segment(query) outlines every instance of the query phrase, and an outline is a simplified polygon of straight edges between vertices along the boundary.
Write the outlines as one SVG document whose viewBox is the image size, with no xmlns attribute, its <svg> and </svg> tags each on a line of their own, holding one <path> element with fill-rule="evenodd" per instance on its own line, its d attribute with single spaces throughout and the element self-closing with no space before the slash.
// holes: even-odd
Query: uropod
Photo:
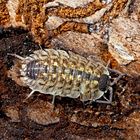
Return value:
<svg viewBox="0 0 140 140">
<path fill-rule="evenodd" d="M 77 98 L 79 97 L 81 101 L 85 102 L 86 101 L 95 101 L 101 103 L 111 103 L 112 101 L 112 97 L 113 93 L 112 86 L 118 80 L 119 80 L 122 75 L 120 74 L 114 82 L 111 82 L 111 77 L 110 75 L 108 66 L 103 65 L 101 62 L 90 58 L 86 58 L 74 53 L 70 51 L 67 52 L 62 50 L 48 49 L 42 49 L 34 51 L 31 55 L 30 55 L 26 57 L 25 58 L 15 54 L 8 54 L 14 56 L 17 60 L 11 70 L 11 71 L 15 71 L 16 75 L 18 75 L 18 76 L 24 85 L 29 87 L 32 91 L 31 92 L 28 96 L 27 98 L 29 98 L 33 93 L 37 91 L 44 94 L 48 94 L 53 95 L 53 98 L 52 103 L 54 103 L 55 97 L 58 96 L 64 97 Z"/>
</svg>

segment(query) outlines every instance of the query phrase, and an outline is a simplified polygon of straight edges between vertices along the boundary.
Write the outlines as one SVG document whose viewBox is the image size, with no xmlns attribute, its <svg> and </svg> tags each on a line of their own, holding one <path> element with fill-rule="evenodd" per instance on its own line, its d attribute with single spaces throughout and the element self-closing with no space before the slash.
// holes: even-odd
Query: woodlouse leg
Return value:
<svg viewBox="0 0 140 140">
<path fill-rule="evenodd" d="M 125 74 L 122 74 L 120 75 L 116 78 L 114 80 L 111 84 L 110 82 L 110 86 L 112 86 L 118 82 L 124 75 L 125 77 Z"/>
<path fill-rule="evenodd" d="M 103 100 L 96 100 L 95 102 L 99 103 L 110 104 L 111 102 L 105 97 L 107 99 Z"/>
<path fill-rule="evenodd" d="M 26 100 L 32 96 L 35 91 L 36 90 L 32 90 L 30 94 L 27 96 L 25 100 Z"/>
<path fill-rule="evenodd" d="M 110 88 L 108 89 L 110 94 L 109 98 L 110 104 L 112 102 L 113 94 L 113 88 L 112 87 L 108 87 Z"/>
<path fill-rule="evenodd" d="M 54 106 L 55 99 L 55 95 L 53 95 L 52 103 Z"/>
<path fill-rule="evenodd" d="M 109 92 L 109 98 L 108 100 L 105 96 L 106 92 L 105 93 L 103 96 L 103 98 L 106 100 L 99 100 L 99 99 L 94 102 L 96 102 L 100 103 L 111 104 L 112 102 L 113 95 L 113 91 L 112 87 L 110 87 L 108 88 Z"/>
<path fill-rule="evenodd" d="M 112 69 L 108 67 L 108 69 L 110 72 L 117 73 L 119 75 L 124 74 L 119 71 L 114 69 Z"/>
<path fill-rule="evenodd" d="M 118 82 L 123 76 L 129 76 L 127 74 L 119 72 L 119 71 L 109 68 L 107 69 L 111 72 L 117 73 L 119 76 L 116 78 L 114 80 L 111 84 L 110 82 L 110 86 L 112 86 Z"/>
</svg>

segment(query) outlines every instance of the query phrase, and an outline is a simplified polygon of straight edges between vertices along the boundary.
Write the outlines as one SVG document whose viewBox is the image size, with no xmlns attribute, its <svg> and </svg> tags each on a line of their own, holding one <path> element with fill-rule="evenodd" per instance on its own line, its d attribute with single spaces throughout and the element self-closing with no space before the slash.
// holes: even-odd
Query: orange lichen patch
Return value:
<svg viewBox="0 0 140 140">
<path fill-rule="evenodd" d="M 10 23 L 10 18 L 8 10 L 6 6 L 6 4 L 8 0 L 1 0 L 0 3 L 0 25 L 5 27 L 9 24 L 7 23 Z"/>
<path fill-rule="evenodd" d="M 45 43 L 48 38 L 48 31 L 45 26 L 44 23 L 45 25 L 45 21 L 43 15 L 42 17 L 43 13 L 41 13 L 39 14 L 35 17 L 32 19 L 32 23 L 31 30 L 32 34 L 35 38 L 35 41 L 39 43 L 39 44 L 43 44 L 44 41 Z"/>
<path fill-rule="evenodd" d="M 16 13 L 17 14 L 16 17 L 17 21 L 24 20 L 25 24 L 29 26 L 29 28 L 30 28 L 33 21 L 31 20 L 33 19 L 40 15 L 40 16 L 44 18 L 42 21 L 38 20 L 38 24 L 39 23 L 43 24 L 41 23 L 46 20 L 45 16 L 46 17 L 43 13 L 45 12 L 45 9 L 43 7 L 43 2 L 39 1 L 39 2 L 33 0 L 27 1 L 19 0 L 19 5 L 18 9 Z"/>
<path fill-rule="evenodd" d="M 63 32 L 70 31 L 74 31 L 84 33 L 89 33 L 88 26 L 87 24 L 83 23 L 74 22 L 70 21 L 66 21 L 68 22 L 65 22 L 57 28 L 53 30 L 52 30 L 49 32 L 53 35 L 50 36 L 54 36 L 52 37 L 59 35 L 57 34 L 61 34 Z"/>
<path fill-rule="evenodd" d="M 84 7 L 79 7 L 75 8 L 69 7 L 60 7 L 56 9 L 52 10 L 49 11 L 49 15 L 54 15 L 59 16 L 63 18 L 81 18 L 89 16 L 93 14 L 97 11 L 106 6 L 106 5 L 102 3 L 98 0 L 91 2 Z"/>
<path fill-rule="evenodd" d="M 20 21 L 24 22 L 25 25 L 30 25 L 31 23 L 31 5 L 29 1 L 28 2 L 22 1 L 24 0 L 19 0 L 19 6 L 16 12 L 16 21 L 18 22 L 22 22 Z M 23 18 L 23 14 L 25 18 L 26 17 L 27 18 L 21 19 Z"/>
<path fill-rule="evenodd" d="M 109 12 L 104 15 L 101 19 L 103 22 L 107 22 L 120 14 L 120 13 L 124 8 L 126 4 L 128 1 L 129 0 L 114 0 L 113 2 L 113 6 L 112 7 L 109 11 Z"/>
<path fill-rule="evenodd" d="M 115 60 L 110 53 L 108 52 L 108 49 L 104 47 L 103 47 L 100 50 L 101 53 L 100 53 L 100 56 L 101 56 L 102 60 L 103 60 L 107 63 L 110 61 L 110 64 L 112 68 L 117 67 L 118 65 L 117 61 Z M 103 45 L 104 46 L 104 45 Z"/>
<path fill-rule="evenodd" d="M 58 5 L 58 7 L 54 6 L 50 7 L 45 7 L 46 4 L 53 1 L 54 0 L 42 0 L 38 1 L 34 0 L 17 0 L 17 3 L 13 0 L 6 1 L 2 0 L 0 3 L 0 25 L 5 27 L 12 26 L 17 27 L 21 26 L 30 31 L 34 38 L 35 42 L 41 44 L 39 45 L 45 44 L 45 45 L 54 37 L 64 32 L 69 31 L 74 31 L 82 33 L 89 33 L 88 24 L 93 24 L 88 22 L 83 21 L 83 24 L 79 19 L 81 18 L 88 17 L 95 14 L 95 12 L 100 10 L 104 8 L 108 5 L 104 3 L 99 0 L 94 0 L 85 5 L 85 6 L 73 8 L 73 7 L 63 5 L 63 4 Z M 110 18 L 113 18 L 117 16 L 123 9 L 128 0 L 113 0 L 112 3 L 113 3 L 111 9 L 105 14 L 101 18 L 102 21 L 105 22 L 109 21 Z M 48 17 L 53 15 L 65 19 L 64 23 L 63 23 L 57 28 L 53 30 L 48 31 L 48 30 L 45 24 L 48 19 Z M 76 18 L 78 18 L 76 22 L 69 20 Z M 11 12 L 12 10 L 13 14 L 9 12 Z M 93 22 L 94 24 L 94 19 Z"/>
<path fill-rule="evenodd" d="M 31 32 L 34 37 L 36 42 L 40 44 L 43 44 L 48 39 L 47 30 L 45 28 L 45 22 L 47 19 L 47 15 L 45 15 L 45 8 L 43 7 L 44 1 L 39 1 L 39 2 L 32 0 L 26 2 L 22 0 L 20 0 L 20 2 L 18 3 L 20 3 L 19 7 L 17 11 L 17 15 L 16 17 L 17 21 L 23 20 L 25 24 L 26 24 L 29 31 L 31 31 Z"/>
</svg>

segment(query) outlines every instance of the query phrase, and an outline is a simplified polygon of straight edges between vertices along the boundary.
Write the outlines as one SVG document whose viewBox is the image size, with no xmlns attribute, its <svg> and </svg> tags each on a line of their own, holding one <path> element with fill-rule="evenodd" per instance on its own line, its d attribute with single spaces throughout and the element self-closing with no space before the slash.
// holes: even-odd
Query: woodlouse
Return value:
<svg viewBox="0 0 140 140">
<path fill-rule="evenodd" d="M 25 85 L 29 86 L 29 88 L 33 91 L 27 96 L 30 97 L 35 91 L 39 91 L 40 93 L 49 94 L 53 95 L 53 100 L 52 102 L 54 103 L 55 96 L 59 95 L 60 96 L 65 97 L 76 98 L 80 97 L 80 100 L 84 102 L 87 101 L 96 101 L 102 103 L 111 103 L 112 101 L 112 86 L 111 88 L 112 83 L 110 81 L 110 76 L 108 68 L 98 61 L 93 60 L 95 59 L 87 58 L 83 57 L 70 51 L 67 53 L 68 52 L 62 50 L 46 49 L 45 50 L 41 49 L 40 50 L 34 51 L 34 53 L 29 56 L 24 58 L 18 55 L 14 54 L 11 55 L 15 56 L 20 62 L 20 66 L 18 65 L 19 72 L 18 72 L 21 80 Z M 106 94 L 110 94 L 109 95 L 107 99 Z M 103 98 L 102 100 L 99 98 Z"/>
</svg>

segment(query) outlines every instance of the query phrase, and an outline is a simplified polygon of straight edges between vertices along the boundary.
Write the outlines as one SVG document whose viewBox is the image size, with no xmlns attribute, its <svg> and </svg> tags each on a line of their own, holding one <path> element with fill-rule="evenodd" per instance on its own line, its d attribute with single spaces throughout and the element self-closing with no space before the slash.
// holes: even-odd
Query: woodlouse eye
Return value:
<svg viewBox="0 0 140 140">
<path fill-rule="evenodd" d="M 108 86 L 109 80 L 109 76 L 105 74 L 102 74 L 99 81 L 99 90 L 103 91 L 107 91 L 106 90 Z"/>
</svg>

